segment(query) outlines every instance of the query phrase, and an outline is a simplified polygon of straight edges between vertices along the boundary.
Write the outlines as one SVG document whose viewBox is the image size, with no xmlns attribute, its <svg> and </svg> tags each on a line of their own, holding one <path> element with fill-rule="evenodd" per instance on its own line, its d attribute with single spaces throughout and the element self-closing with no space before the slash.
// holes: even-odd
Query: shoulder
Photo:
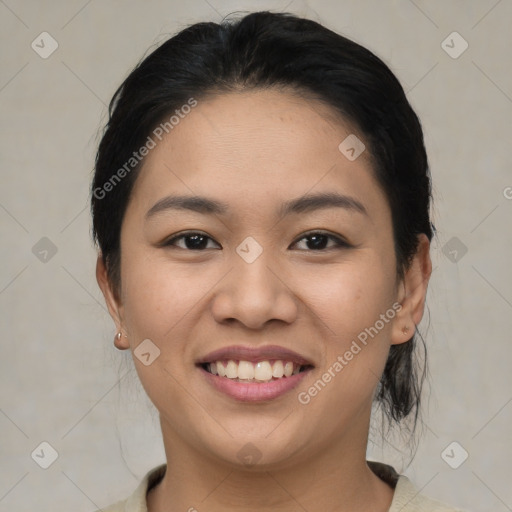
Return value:
<svg viewBox="0 0 512 512">
<path fill-rule="evenodd" d="M 95 512 L 125 512 L 126 508 L 125 509 L 126 501 L 127 500 L 122 500 L 110 505 L 107 507 L 100 510 L 96 510 Z"/>
<path fill-rule="evenodd" d="M 162 464 L 148 471 L 132 494 L 127 499 L 119 501 L 108 506 L 108 507 L 97 510 L 94 512 L 147 512 L 146 496 L 148 491 L 162 479 L 166 469 L 166 464 Z"/>
<path fill-rule="evenodd" d="M 461 509 L 457 508 L 421 494 L 408 478 L 404 475 L 400 475 L 396 485 L 394 497 L 389 512 L 468 512 Z"/>
<path fill-rule="evenodd" d="M 394 489 L 394 495 L 388 512 L 467 512 L 423 495 L 409 479 L 404 475 L 399 475 L 392 466 L 380 462 L 372 461 L 367 461 L 369 466 L 375 474 Z"/>
</svg>

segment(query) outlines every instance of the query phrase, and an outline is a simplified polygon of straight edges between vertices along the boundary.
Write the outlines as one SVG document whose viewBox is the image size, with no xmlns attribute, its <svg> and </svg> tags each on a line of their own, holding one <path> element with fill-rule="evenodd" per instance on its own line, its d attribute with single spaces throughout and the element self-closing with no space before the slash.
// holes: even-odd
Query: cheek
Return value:
<svg viewBox="0 0 512 512">
<path fill-rule="evenodd" d="M 195 304 L 198 308 L 201 299 L 211 286 L 210 279 L 202 280 L 186 265 L 173 265 L 159 257 L 152 257 L 142 251 L 135 249 L 128 253 L 122 265 L 123 301 L 127 323 L 130 327 L 130 332 L 135 332 L 139 338 L 143 337 L 162 341 L 167 336 L 172 337 L 174 326 L 179 324 Z"/>
<path fill-rule="evenodd" d="M 367 253 L 367 255 L 351 262 L 316 273 L 315 278 L 303 278 L 302 288 L 308 291 L 309 303 L 314 313 L 311 318 L 319 317 L 322 322 L 317 322 L 313 334 L 318 334 L 320 344 L 324 349 L 322 365 L 324 372 L 317 387 L 311 390 L 314 393 L 323 388 L 323 382 L 327 389 L 316 402 L 316 407 L 330 407 L 339 408 L 349 414 L 355 414 L 353 407 L 366 406 L 372 401 L 374 391 L 384 367 L 389 349 L 389 341 L 390 331 L 395 312 L 392 306 L 394 299 L 394 276 L 387 267 L 388 263 Z M 337 421 L 343 421 L 342 414 Z"/>
<path fill-rule="evenodd" d="M 303 278 L 303 288 L 309 290 L 308 299 L 313 314 L 308 314 L 315 326 L 311 334 L 318 336 L 318 344 L 323 347 L 322 373 L 317 374 L 317 380 L 301 390 L 300 403 L 306 403 L 305 410 L 328 411 L 329 418 L 325 422 L 326 431 L 332 429 L 333 436 L 344 425 L 366 410 L 373 400 L 373 396 L 384 367 L 389 349 L 389 333 L 395 313 L 393 306 L 393 279 L 385 277 L 383 270 L 374 263 L 372 270 L 365 265 L 346 265 L 336 271 L 329 270 L 323 278 L 320 272 L 315 275 L 316 279 Z"/>
<path fill-rule="evenodd" d="M 300 273 L 304 276 L 296 279 L 297 290 L 302 290 L 302 298 L 304 302 L 313 308 L 315 312 L 338 339 L 340 343 L 344 343 L 349 336 L 356 336 L 364 328 L 374 324 L 381 314 L 391 307 L 394 296 L 394 279 L 380 261 L 369 258 L 365 261 L 362 257 L 352 262 L 345 262 L 339 265 L 332 265 L 320 266 L 310 273 L 306 272 Z"/>
<path fill-rule="evenodd" d="M 182 383 L 188 379 L 187 370 L 183 362 L 189 360 L 191 323 L 195 309 L 201 307 L 201 300 L 214 283 L 209 279 L 205 280 L 197 276 L 183 265 L 179 267 L 141 250 L 134 249 L 126 255 L 121 268 L 122 273 L 124 314 L 135 365 L 139 378 L 146 392 L 159 411 L 168 411 L 177 408 L 194 408 L 183 391 Z M 147 367 L 137 359 L 137 348 L 140 342 L 147 339 L 151 340 L 159 350 L 158 356 Z"/>
</svg>

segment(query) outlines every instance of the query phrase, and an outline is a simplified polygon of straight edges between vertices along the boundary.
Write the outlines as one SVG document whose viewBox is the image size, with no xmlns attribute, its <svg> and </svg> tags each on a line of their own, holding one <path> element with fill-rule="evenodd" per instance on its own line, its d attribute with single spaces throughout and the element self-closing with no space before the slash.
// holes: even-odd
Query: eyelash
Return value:
<svg viewBox="0 0 512 512">
<path fill-rule="evenodd" d="M 319 249 L 301 249 L 307 252 L 325 252 L 334 249 L 340 249 L 353 247 L 351 245 L 341 238 L 331 234 L 320 231 L 312 231 L 304 234 L 293 243 L 292 246 L 303 240 L 316 235 L 321 235 L 326 237 L 329 239 L 334 241 L 335 245 L 334 247 Z M 161 245 L 163 247 L 177 247 L 175 243 L 178 240 L 197 235 L 213 240 L 213 239 L 204 233 L 193 231 L 182 233 L 165 240 Z M 189 249 L 185 247 L 180 247 L 180 249 L 196 252 L 201 252 L 207 249 Z"/>
</svg>

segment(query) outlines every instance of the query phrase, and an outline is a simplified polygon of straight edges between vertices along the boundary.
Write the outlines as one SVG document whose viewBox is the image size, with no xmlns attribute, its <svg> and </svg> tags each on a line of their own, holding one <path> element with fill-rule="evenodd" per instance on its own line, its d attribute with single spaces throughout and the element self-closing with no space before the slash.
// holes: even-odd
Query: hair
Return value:
<svg viewBox="0 0 512 512">
<path fill-rule="evenodd" d="M 362 134 L 368 152 L 372 159 L 374 174 L 386 196 L 391 210 L 396 258 L 397 277 L 402 278 L 418 248 L 418 235 L 424 232 L 430 241 L 434 235 L 430 218 L 431 180 L 420 121 L 408 101 L 402 86 L 386 64 L 369 50 L 315 22 L 287 13 L 255 12 L 235 20 L 225 20 L 221 23 L 206 22 L 193 24 L 167 40 L 140 62 L 116 91 L 109 105 L 109 116 L 97 153 L 91 192 L 94 241 L 98 244 L 114 293 L 120 291 L 120 237 L 122 222 L 141 163 L 137 163 L 116 182 L 111 181 L 126 165 L 158 125 L 193 98 L 197 100 L 212 95 L 255 89 L 274 88 L 294 91 L 307 97 L 319 99 Z M 421 391 L 426 371 L 426 358 L 421 365 L 415 351 L 417 331 L 408 342 L 392 346 L 375 397 L 390 425 L 412 417 L 414 432 L 420 408 Z"/>
</svg>

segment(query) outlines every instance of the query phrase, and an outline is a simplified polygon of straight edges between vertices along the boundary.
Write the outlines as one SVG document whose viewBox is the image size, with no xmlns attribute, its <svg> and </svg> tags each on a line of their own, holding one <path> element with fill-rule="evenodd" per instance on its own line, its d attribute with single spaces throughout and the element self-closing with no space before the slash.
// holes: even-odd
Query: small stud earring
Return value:
<svg viewBox="0 0 512 512">
<path fill-rule="evenodd" d="M 407 334 L 409 330 L 408 326 L 404 326 L 402 329 L 403 334 Z"/>
</svg>

